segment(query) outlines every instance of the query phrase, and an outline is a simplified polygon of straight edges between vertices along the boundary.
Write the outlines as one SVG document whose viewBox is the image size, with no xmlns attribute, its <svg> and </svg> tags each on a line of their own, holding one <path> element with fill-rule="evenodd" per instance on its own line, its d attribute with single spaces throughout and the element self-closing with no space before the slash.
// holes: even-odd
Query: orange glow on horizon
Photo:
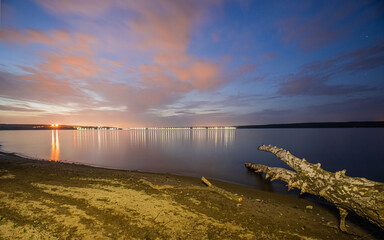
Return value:
<svg viewBox="0 0 384 240">
<path fill-rule="evenodd" d="M 51 124 L 51 127 L 58 127 L 60 125 L 58 124 Z"/>
</svg>

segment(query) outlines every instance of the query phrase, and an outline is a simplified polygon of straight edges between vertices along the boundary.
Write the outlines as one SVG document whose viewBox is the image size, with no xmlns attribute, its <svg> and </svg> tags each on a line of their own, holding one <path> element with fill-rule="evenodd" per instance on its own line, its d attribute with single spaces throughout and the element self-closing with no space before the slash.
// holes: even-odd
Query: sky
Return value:
<svg viewBox="0 0 384 240">
<path fill-rule="evenodd" d="M 384 1 L 356 0 L 309 1 L 279 0 L 274 1 L 244 0 L 144 0 L 136 1 L 114 0 L 1 0 L 0 51 L 0 123 L 53 123 L 77 125 L 132 127 L 214 126 L 308 122 L 363 121 L 384 121 Z"/>
</svg>

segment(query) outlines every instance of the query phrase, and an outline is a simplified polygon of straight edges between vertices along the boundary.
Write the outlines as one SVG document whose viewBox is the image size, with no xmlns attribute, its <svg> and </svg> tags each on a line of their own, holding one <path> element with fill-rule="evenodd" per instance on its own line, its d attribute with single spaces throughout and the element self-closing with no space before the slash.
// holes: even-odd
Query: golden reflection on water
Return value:
<svg viewBox="0 0 384 240">
<path fill-rule="evenodd" d="M 83 148 L 95 148 L 99 149 L 111 147 L 117 147 L 119 144 L 119 130 L 99 129 L 101 130 L 91 129 L 83 129 L 85 130 L 80 130 L 74 131 L 74 147 Z"/>
<path fill-rule="evenodd" d="M 219 148 L 226 148 L 233 144 L 235 139 L 235 129 L 157 129 L 112 130 L 97 130 L 90 129 L 86 130 L 78 130 L 74 132 L 74 147 L 85 149 L 89 148 L 98 149 L 113 148 L 118 147 L 120 137 L 126 142 L 127 139 L 131 147 L 146 147 L 155 145 L 160 146 L 170 146 L 178 144 L 191 143 L 200 146 L 213 146 Z"/>
<path fill-rule="evenodd" d="M 171 129 L 136 129 L 134 130 L 129 130 L 129 139 L 131 145 L 144 146 L 161 143 L 166 145 L 168 144 L 192 142 L 198 145 L 213 145 L 216 147 L 227 147 L 234 143 L 235 137 L 235 129 Z"/>
<path fill-rule="evenodd" d="M 51 158 L 50 156 L 51 161 L 59 161 L 60 152 L 59 135 L 59 130 L 51 130 Z"/>
</svg>

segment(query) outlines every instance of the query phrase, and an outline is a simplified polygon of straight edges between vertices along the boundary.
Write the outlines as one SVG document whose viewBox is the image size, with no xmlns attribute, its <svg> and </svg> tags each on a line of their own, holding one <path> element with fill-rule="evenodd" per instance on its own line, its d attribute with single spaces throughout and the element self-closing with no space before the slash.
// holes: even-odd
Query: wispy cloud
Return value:
<svg viewBox="0 0 384 240">
<path fill-rule="evenodd" d="M 330 75 L 319 76 L 316 74 L 310 74 L 303 72 L 292 76 L 291 76 L 287 82 L 283 82 L 278 92 L 278 94 L 295 96 L 300 95 L 308 95 L 312 96 L 321 95 L 336 95 L 352 93 L 368 91 L 373 89 L 373 88 L 366 86 L 335 85 L 325 83 L 330 79 Z"/>
<path fill-rule="evenodd" d="M 376 69 L 384 65 L 384 53 L 383 40 L 379 40 L 375 44 L 348 52 L 340 53 L 331 59 L 319 61 L 307 64 L 301 68 L 300 72 L 296 74 L 292 74 L 288 76 L 284 76 L 287 80 L 281 83 L 278 93 L 284 95 L 335 95 L 352 93 L 370 91 L 376 89 L 367 85 L 344 85 L 328 83 L 340 72 L 349 72 L 354 73 Z"/>
<path fill-rule="evenodd" d="M 341 4 L 337 1 L 329 2 L 324 2 L 310 1 L 303 5 L 304 7 L 299 7 L 295 14 L 279 21 L 278 26 L 283 41 L 286 42 L 295 44 L 298 48 L 305 50 L 314 50 L 345 38 L 357 27 L 364 22 L 376 18 L 381 15 L 380 8 L 383 9 L 383 4 L 379 1 L 349 1 L 345 4 Z M 305 14 L 301 14 L 305 12 L 312 13 L 315 15 Z M 292 7 L 299 4 L 302 3 L 293 3 Z M 318 11 L 313 12 L 313 8 Z"/>
</svg>

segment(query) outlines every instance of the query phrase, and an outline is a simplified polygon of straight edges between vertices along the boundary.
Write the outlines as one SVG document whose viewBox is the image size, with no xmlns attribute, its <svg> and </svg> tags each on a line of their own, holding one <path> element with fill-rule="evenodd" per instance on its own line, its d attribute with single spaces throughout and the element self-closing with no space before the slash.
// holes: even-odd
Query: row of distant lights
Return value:
<svg viewBox="0 0 384 240">
<path fill-rule="evenodd" d="M 148 128 L 142 127 L 144 128 L 130 128 L 127 130 L 201 130 L 212 129 L 223 130 L 236 129 L 236 127 L 193 127 L 191 128 L 187 127 L 181 128 L 183 127 L 178 128 L 172 127 L 158 127 L 160 128 L 152 127 Z"/>
<path fill-rule="evenodd" d="M 106 127 L 102 127 L 98 126 L 99 127 L 76 127 L 77 130 L 119 130 L 119 128 Z M 57 128 L 61 125 L 57 124 L 51 124 L 51 127 L 56 128 Z"/>
<path fill-rule="evenodd" d="M 178 128 L 172 127 L 162 127 L 158 128 L 154 127 L 146 128 L 142 127 L 144 128 L 128 128 L 128 130 L 204 130 L 208 129 L 225 130 L 236 129 L 236 127 L 193 127 L 191 128 L 187 127 L 181 128 L 183 127 Z M 98 126 L 97 128 L 93 127 L 88 127 L 90 128 L 84 127 L 76 127 L 77 130 L 119 130 L 119 128 L 110 128 L 102 127 Z M 55 127 L 55 128 L 59 127 L 59 124 L 51 124 L 51 127 Z"/>
<path fill-rule="evenodd" d="M 98 128 L 94 127 L 88 127 L 90 128 L 82 127 L 78 127 L 75 129 L 80 130 L 119 130 L 119 128 L 114 128 L 100 127 L 96 127 Z"/>
</svg>

